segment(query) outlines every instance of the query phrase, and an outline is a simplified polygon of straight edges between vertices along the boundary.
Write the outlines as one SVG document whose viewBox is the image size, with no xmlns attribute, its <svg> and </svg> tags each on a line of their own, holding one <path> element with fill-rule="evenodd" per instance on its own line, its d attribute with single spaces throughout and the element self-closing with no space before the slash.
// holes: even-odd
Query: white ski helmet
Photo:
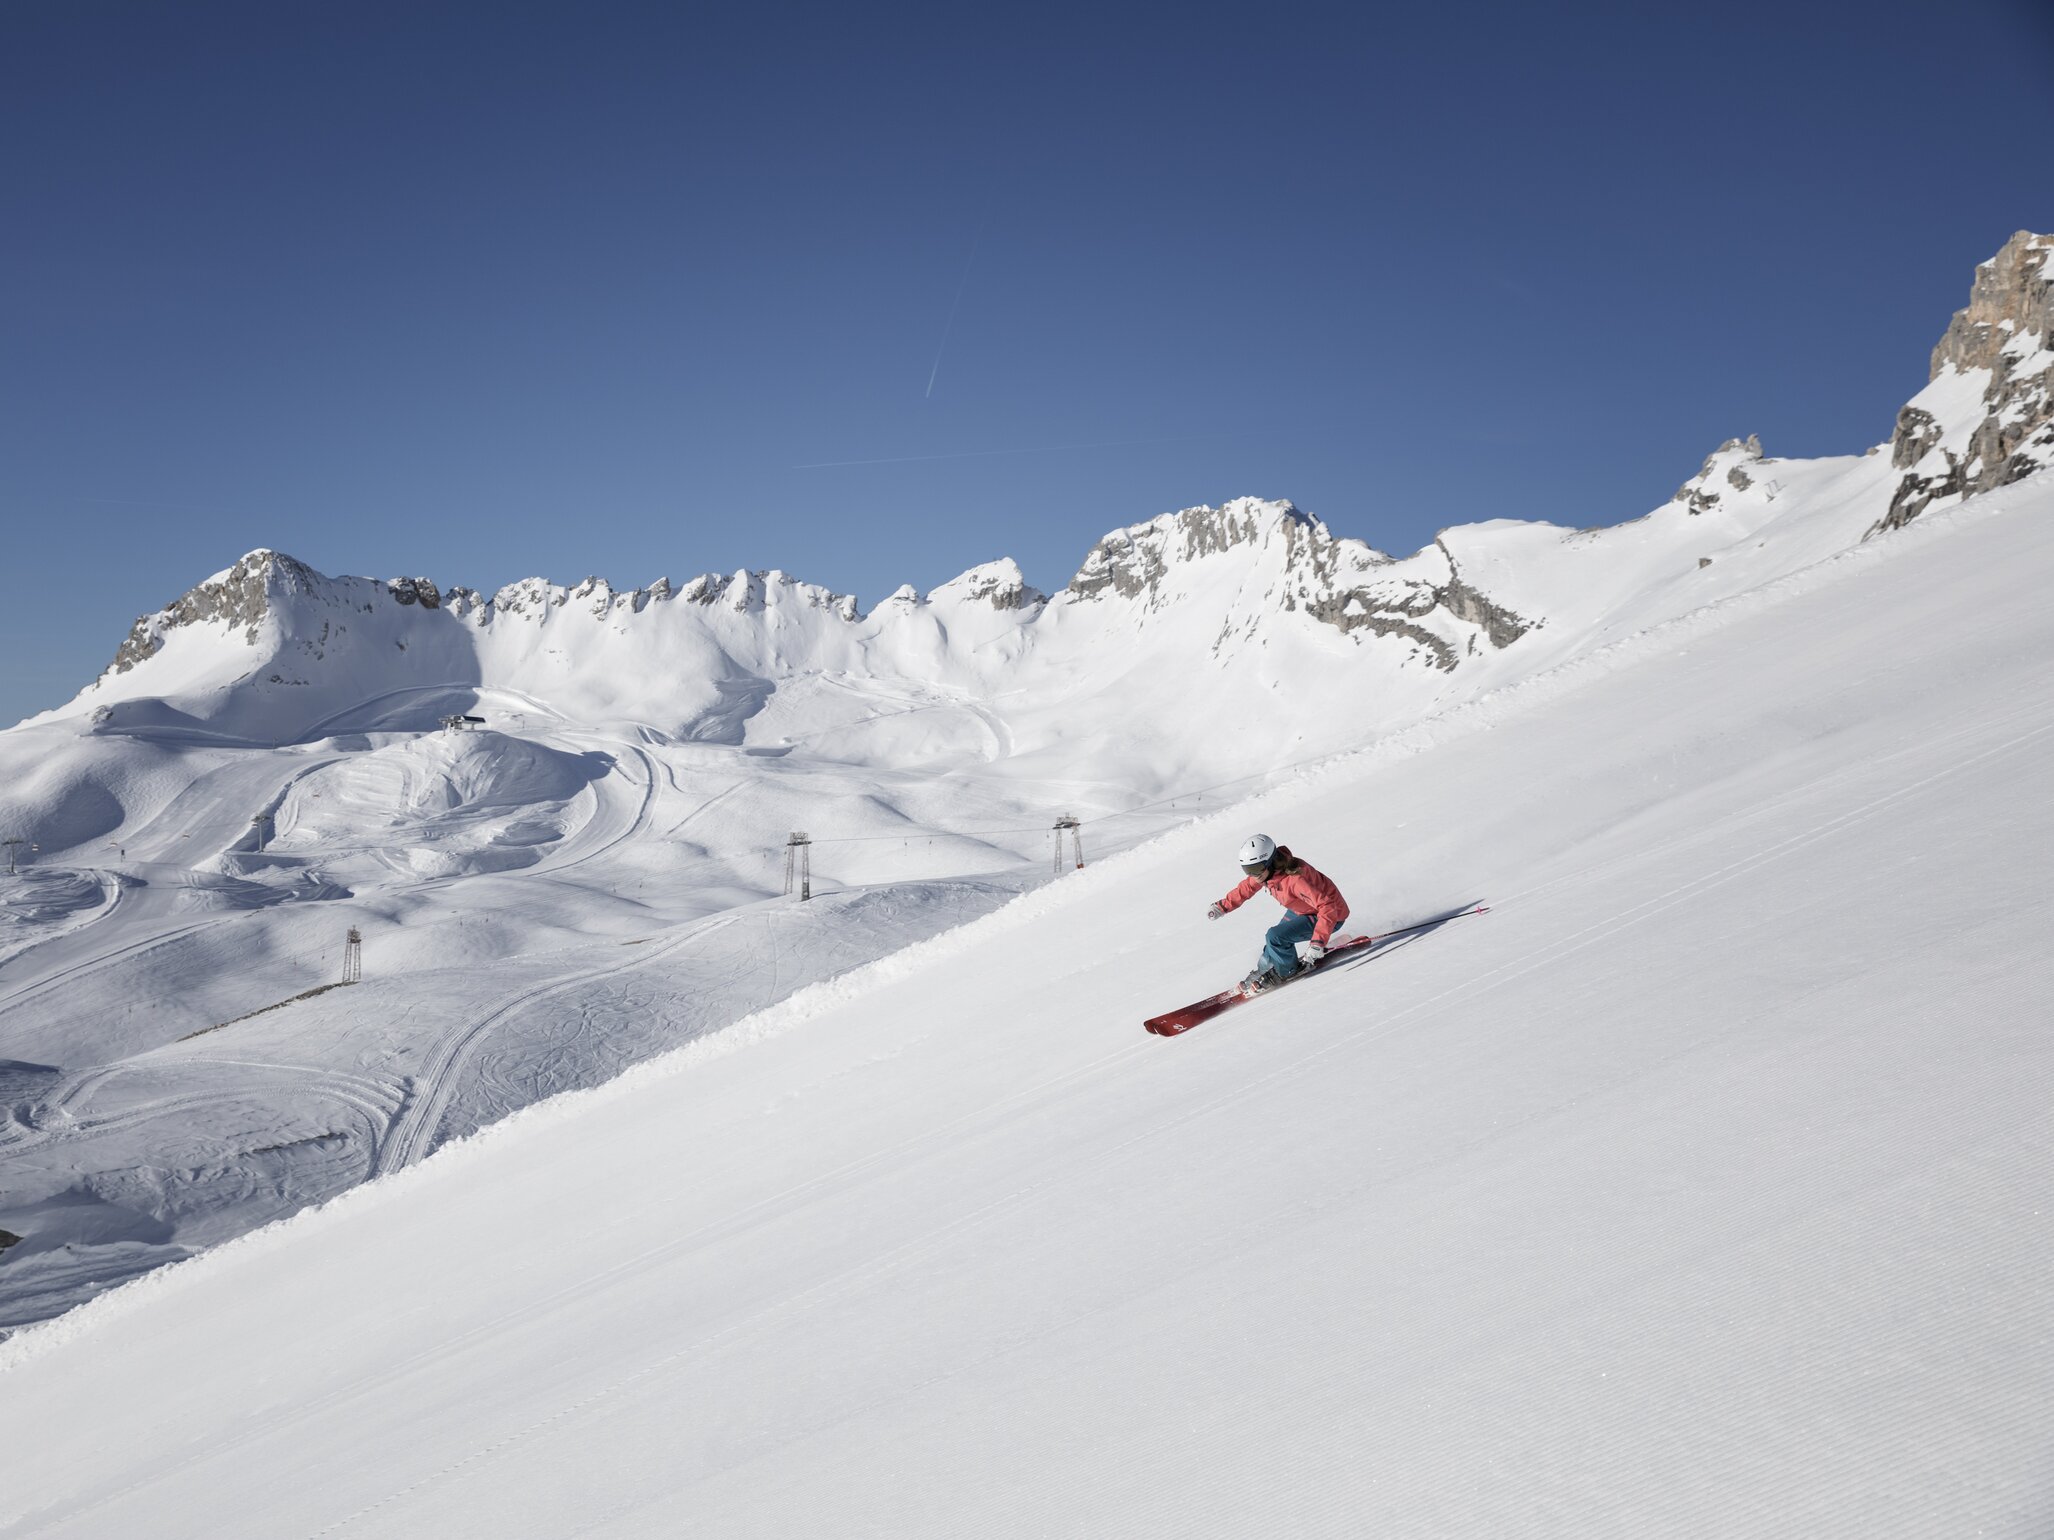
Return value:
<svg viewBox="0 0 2054 1540">
<path fill-rule="evenodd" d="M 1243 869 L 1251 873 L 1266 868 L 1274 857 L 1276 846 L 1274 841 L 1265 834 L 1255 834 L 1245 841 L 1239 850 L 1239 862 Z"/>
</svg>

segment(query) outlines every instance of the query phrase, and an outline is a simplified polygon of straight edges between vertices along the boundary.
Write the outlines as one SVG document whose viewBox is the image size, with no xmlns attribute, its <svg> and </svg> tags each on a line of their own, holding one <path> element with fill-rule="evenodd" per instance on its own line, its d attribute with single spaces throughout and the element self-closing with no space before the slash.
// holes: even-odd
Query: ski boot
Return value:
<svg viewBox="0 0 2054 1540">
<path fill-rule="evenodd" d="M 1244 998 L 1250 998 L 1275 987 L 1283 981 L 1273 966 L 1264 961 L 1243 978 L 1239 986 L 1239 991 Z"/>
</svg>

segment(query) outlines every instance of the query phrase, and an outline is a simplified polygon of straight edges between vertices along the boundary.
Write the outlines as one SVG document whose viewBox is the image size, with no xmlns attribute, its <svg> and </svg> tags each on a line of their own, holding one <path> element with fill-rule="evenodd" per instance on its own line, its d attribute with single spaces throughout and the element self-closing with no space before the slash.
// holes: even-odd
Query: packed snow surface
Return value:
<svg viewBox="0 0 2054 1540">
<path fill-rule="evenodd" d="M 326 881 L 430 884 L 377 890 L 431 931 L 405 972 L 175 1042 L 228 1004 L 196 950 L 174 1022 L 171 989 L 65 1027 L 155 1049 L 131 1102 L 42 1086 L 61 1042 L 7 1049 L 46 1125 L 18 1130 L 29 1160 L 169 1103 L 248 1094 L 230 1060 L 311 1094 L 212 1109 L 248 1146 L 292 1138 L 401 1173 L 148 1278 L 0 1345 L 0 1534 L 27 1536 L 1322 1536 L 2044 1536 L 2052 1522 L 2054 1040 L 2048 871 L 2054 870 L 2054 489 L 2027 480 L 1882 539 L 1588 645 L 1515 686 L 1425 715 L 1260 797 L 1015 896 L 959 879 L 836 885 L 839 914 L 773 899 L 642 920 L 667 874 L 604 902 L 563 866 L 669 821 L 710 846 L 708 798 L 768 795 L 761 780 L 693 783 L 683 760 L 614 748 L 596 777 L 568 729 L 499 764 L 454 743 L 306 740 L 269 848 L 332 853 Z M 1262 827 L 1337 879 L 1369 932 L 1491 903 L 1166 1041 L 1139 1023 L 1237 977 L 1261 940 L 1261 907 L 1205 923 L 1248 831 Z M 20 897 L 73 938 L 134 904 L 138 952 L 238 916 L 281 917 L 348 901 L 278 897 L 254 847 L 172 883 L 66 874 Z M 617 1032 L 706 1009 L 725 1024 L 588 1092 L 534 1106 L 415 1164 L 452 1108 L 462 1129 Z M 441 862 L 404 869 L 329 802 L 375 808 L 486 895 L 460 915 L 427 907 Z M 45 1193 L 46 1234 L 168 1244 L 104 1191 Z M 486 970 L 462 965 L 461 927 L 517 923 L 526 938 Z M 172 796 L 150 826 L 155 854 L 208 816 Z M 583 935 L 544 946 L 551 906 L 577 905 Z"/>
</svg>

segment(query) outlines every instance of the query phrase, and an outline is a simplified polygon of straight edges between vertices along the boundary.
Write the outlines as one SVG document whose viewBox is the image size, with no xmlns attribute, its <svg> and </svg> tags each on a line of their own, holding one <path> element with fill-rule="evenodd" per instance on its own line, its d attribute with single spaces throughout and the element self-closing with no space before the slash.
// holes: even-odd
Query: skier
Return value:
<svg viewBox="0 0 2054 1540">
<path fill-rule="evenodd" d="M 1208 919 L 1216 919 L 1240 906 L 1265 887 L 1289 912 L 1268 930 L 1262 959 L 1240 984 L 1243 995 L 1254 995 L 1280 984 L 1324 958 L 1326 945 L 1350 911 L 1335 883 L 1267 837 L 1256 833 L 1243 844 L 1238 855 L 1245 879 L 1208 910 Z M 1298 948 L 1304 946 L 1302 962 Z"/>
</svg>

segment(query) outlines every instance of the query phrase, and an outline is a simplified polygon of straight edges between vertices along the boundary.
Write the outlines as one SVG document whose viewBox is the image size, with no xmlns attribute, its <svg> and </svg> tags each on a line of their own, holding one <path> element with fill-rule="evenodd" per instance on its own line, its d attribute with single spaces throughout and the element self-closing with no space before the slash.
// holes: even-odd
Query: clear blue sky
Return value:
<svg viewBox="0 0 2054 1540">
<path fill-rule="evenodd" d="M 2046 0 L 1297 6 L 204 3 L 13 2 L 0 11 L 0 495 L 10 561 L 0 628 L 0 721 L 59 702 L 101 670 L 131 621 L 256 545 L 276 546 L 333 573 L 418 574 L 487 589 L 528 574 L 620 584 L 772 565 L 874 601 L 1004 554 L 1053 589 L 1103 531 L 1177 507 L 1247 494 L 1290 497 L 1342 532 L 1403 553 L 1444 525 L 1499 515 L 1613 523 L 1661 502 L 1721 438 L 1758 431 L 1772 454 L 1848 453 L 1884 438 L 1978 262 L 2016 229 L 2054 226 L 2040 151 L 2054 114 L 2054 23 Z"/>
</svg>

